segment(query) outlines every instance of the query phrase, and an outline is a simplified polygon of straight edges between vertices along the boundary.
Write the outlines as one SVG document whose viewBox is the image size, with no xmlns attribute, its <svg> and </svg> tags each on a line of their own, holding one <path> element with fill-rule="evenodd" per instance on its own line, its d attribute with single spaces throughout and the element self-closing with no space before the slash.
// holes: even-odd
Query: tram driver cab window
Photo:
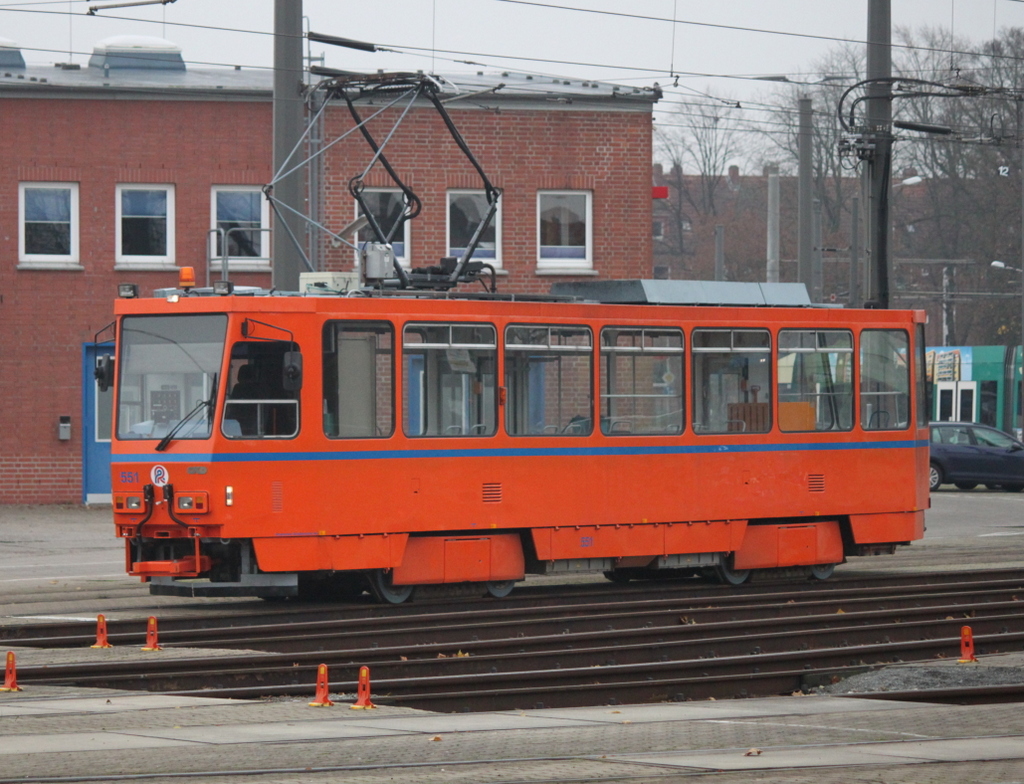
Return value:
<svg viewBox="0 0 1024 784">
<path fill-rule="evenodd" d="M 298 392 L 285 390 L 284 379 L 285 354 L 293 349 L 294 344 L 284 341 L 246 341 L 235 343 L 232 348 L 228 391 L 222 426 L 223 435 L 233 438 L 288 438 L 297 434 L 299 421 Z"/>
</svg>

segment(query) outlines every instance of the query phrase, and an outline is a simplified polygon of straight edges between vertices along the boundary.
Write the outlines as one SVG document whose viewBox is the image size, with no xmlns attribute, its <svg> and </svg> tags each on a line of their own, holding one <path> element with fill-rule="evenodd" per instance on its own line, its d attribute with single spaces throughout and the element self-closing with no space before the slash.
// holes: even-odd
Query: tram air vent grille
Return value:
<svg viewBox="0 0 1024 784">
<path fill-rule="evenodd" d="M 825 492 L 825 476 L 822 474 L 810 474 L 808 477 L 808 488 L 811 493 L 821 493 Z"/>
<path fill-rule="evenodd" d="M 283 512 L 283 483 L 279 481 L 275 481 L 271 483 L 271 508 L 273 512 Z"/>
<path fill-rule="evenodd" d="M 482 499 L 484 503 L 500 503 L 502 500 L 502 483 L 484 483 L 482 487 Z"/>
</svg>

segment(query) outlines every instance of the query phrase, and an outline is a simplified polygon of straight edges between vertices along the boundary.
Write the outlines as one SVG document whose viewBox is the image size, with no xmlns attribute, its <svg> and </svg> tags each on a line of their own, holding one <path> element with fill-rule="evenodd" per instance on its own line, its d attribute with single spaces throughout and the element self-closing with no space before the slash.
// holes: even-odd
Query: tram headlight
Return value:
<svg viewBox="0 0 1024 784">
<path fill-rule="evenodd" d="M 129 496 L 125 498 L 125 508 L 129 510 L 138 510 L 142 509 L 143 503 L 143 498 L 136 496 Z"/>
<path fill-rule="evenodd" d="M 177 496 L 176 498 L 178 510 L 192 510 L 195 505 L 193 496 Z"/>
</svg>

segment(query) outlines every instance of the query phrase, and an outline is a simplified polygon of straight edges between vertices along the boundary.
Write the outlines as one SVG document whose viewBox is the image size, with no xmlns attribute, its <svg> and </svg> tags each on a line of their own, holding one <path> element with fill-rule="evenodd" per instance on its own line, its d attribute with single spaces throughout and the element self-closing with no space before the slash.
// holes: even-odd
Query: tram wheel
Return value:
<svg viewBox="0 0 1024 784">
<path fill-rule="evenodd" d="M 812 577 L 818 580 L 825 580 L 830 578 L 834 572 L 836 564 L 832 563 L 828 564 L 818 564 L 810 566 L 810 572 Z"/>
<path fill-rule="evenodd" d="M 726 584 L 737 586 L 743 584 L 750 578 L 751 570 L 736 570 L 732 568 L 731 559 L 728 561 L 723 561 L 716 565 L 715 572 L 719 582 Z"/>
<path fill-rule="evenodd" d="M 414 590 L 414 586 L 410 585 L 397 586 L 392 583 L 392 572 L 381 569 L 371 571 L 366 575 L 372 593 L 381 603 L 400 604 L 410 599 Z"/>
<path fill-rule="evenodd" d="M 490 581 L 486 583 L 486 589 L 488 594 L 495 598 L 503 598 L 508 596 L 512 591 L 516 582 L 510 579 L 505 581 Z"/>
<path fill-rule="evenodd" d="M 607 570 L 603 572 L 603 576 L 610 581 L 617 584 L 626 584 L 630 581 L 631 576 L 622 570 Z"/>
<path fill-rule="evenodd" d="M 1011 483 L 1013 484 L 1006 484 L 1002 485 L 1003 489 L 1008 492 L 1016 493 L 1024 491 L 1024 484 Z"/>
</svg>

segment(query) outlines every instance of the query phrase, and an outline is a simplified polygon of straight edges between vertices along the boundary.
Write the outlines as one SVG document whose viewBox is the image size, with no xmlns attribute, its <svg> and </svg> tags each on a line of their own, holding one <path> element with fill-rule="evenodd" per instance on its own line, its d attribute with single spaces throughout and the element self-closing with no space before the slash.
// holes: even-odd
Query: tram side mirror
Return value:
<svg viewBox="0 0 1024 784">
<path fill-rule="evenodd" d="M 283 387 L 286 391 L 293 392 L 300 391 L 302 386 L 302 354 L 298 351 L 290 351 L 283 354 Z"/>
<path fill-rule="evenodd" d="M 98 387 L 101 392 L 105 392 L 109 390 L 113 383 L 114 373 L 114 360 L 112 356 L 108 354 L 104 354 L 97 358 L 94 374 Z"/>
</svg>

